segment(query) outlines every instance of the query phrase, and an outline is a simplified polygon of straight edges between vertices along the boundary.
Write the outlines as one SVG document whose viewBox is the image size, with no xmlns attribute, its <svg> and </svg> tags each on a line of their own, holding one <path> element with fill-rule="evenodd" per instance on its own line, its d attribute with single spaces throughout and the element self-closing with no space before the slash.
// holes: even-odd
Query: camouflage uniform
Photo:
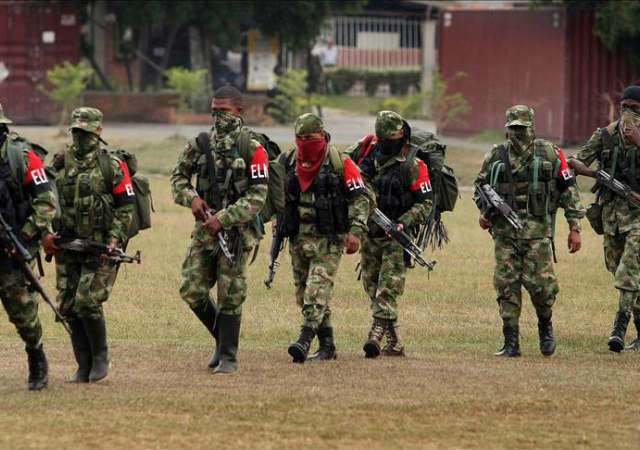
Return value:
<svg viewBox="0 0 640 450">
<path fill-rule="evenodd" d="M 16 207 L 17 195 L 24 196 L 23 203 L 28 204 L 29 214 L 26 218 L 17 218 L 15 225 L 22 228 L 17 230 L 33 255 L 39 251 L 39 238 L 52 232 L 51 226 L 56 210 L 56 200 L 50 183 L 44 170 L 43 162 L 34 150 L 31 144 L 14 133 L 8 133 L 7 126 L 13 122 L 6 117 L 0 104 L 0 127 L 6 128 L 7 134 L 0 132 L 0 181 L 4 187 L 0 192 L 0 208 L 6 221 L 11 222 L 8 214 L 16 215 L 16 211 L 8 211 L 10 202 Z M 47 364 L 42 345 L 42 328 L 38 315 L 38 306 L 36 294 L 28 289 L 26 280 L 20 268 L 5 255 L 0 255 L 0 298 L 10 320 L 15 326 L 25 344 L 29 359 L 29 390 L 38 390 L 47 386 Z"/>
<path fill-rule="evenodd" d="M 359 166 L 369 189 L 380 209 L 393 220 L 403 225 L 405 229 L 422 225 L 427 221 L 433 205 L 431 184 L 426 164 L 420 159 L 407 160 L 407 153 L 412 147 L 406 144 L 392 154 L 384 154 L 381 149 L 382 142 L 388 139 L 390 135 L 404 129 L 406 138 L 410 131 L 409 126 L 401 116 L 392 111 L 381 111 L 377 117 L 375 127 L 376 137 L 366 149 L 360 142 L 345 151 Z M 365 352 L 368 357 L 374 357 L 380 353 L 379 344 L 386 332 L 388 338 L 387 346 L 381 351 L 387 355 L 403 355 L 403 347 L 397 335 L 398 301 L 404 291 L 406 268 L 403 249 L 398 243 L 385 235 L 377 225 L 370 224 L 368 233 L 363 242 L 361 262 L 362 278 L 365 291 L 370 298 L 373 322 L 369 340 L 365 347 Z"/>
<path fill-rule="evenodd" d="M 598 191 L 597 202 L 602 208 L 601 216 L 604 234 L 604 255 L 606 267 L 614 276 L 614 286 L 619 292 L 619 303 L 610 345 L 622 349 L 628 321 L 633 311 L 635 325 L 640 338 L 640 301 L 639 296 L 640 270 L 640 208 L 632 207 L 627 200 L 605 189 Z M 615 178 L 629 184 L 636 191 L 640 191 L 639 182 L 640 174 L 630 173 L 639 161 L 640 149 L 622 137 L 620 129 L 620 121 L 616 121 L 601 129 L 597 129 L 576 156 L 578 160 L 588 166 L 597 161 L 598 167 L 605 170 Z M 618 160 L 614 169 L 614 160 Z"/>
<path fill-rule="evenodd" d="M 580 230 L 579 219 L 584 218 L 585 211 L 581 204 L 575 180 L 561 151 L 550 142 L 542 139 L 533 139 L 534 111 L 523 104 L 507 109 L 507 122 L 505 127 L 526 127 L 531 134 L 531 140 L 523 151 L 510 140 L 493 148 L 485 157 L 482 168 L 475 181 L 476 185 L 491 184 L 502 197 L 509 200 L 512 191 L 516 198 L 510 201 L 523 225 L 523 229 L 517 230 L 500 215 L 493 216 L 490 230 L 495 246 L 495 259 L 494 286 L 497 292 L 497 300 L 504 326 L 505 342 L 509 338 L 519 352 L 518 333 L 522 302 L 521 290 L 522 286 L 528 291 L 538 316 L 541 345 L 545 354 L 553 353 L 555 346 L 551 325 L 552 307 L 559 290 L 552 263 L 552 242 L 555 223 L 555 211 L 558 206 L 563 208 L 565 217 L 571 230 Z M 503 158 L 503 152 L 507 153 L 513 179 L 511 184 Z M 532 192 L 542 192 L 542 198 L 535 197 Z M 546 198 L 544 192 L 550 192 Z"/>
<path fill-rule="evenodd" d="M 297 234 L 290 237 L 290 251 L 297 302 L 301 309 L 303 317 L 302 334 L 309 334 L 310 339 L 304 339 L 298 362 L 304 362 L 310 343 L 316 333 L 320 342 L 319 351 L 309 359 L 335 359 L 335 348 L 329 303 L 334 285 L 334 281 L 342 255 L 344 236 L 348 232 L 361 239 L 366 233 L 366 223 L 369 212 L 369 203 L 359 169 L 349 157 L 340 154 L 335 147 L 328 145 L 325 160 L 310 189 L 296 195 L 295 213 L 298 217 Z M 347 192 L 348 222 L 348 230 L 329 234 L 320 232 L 317 222 L 318 179 L 327 174 L 335 174 L 341 181 L 339 194 L 342 198 Z M 295 125 L 296 136 L 325 132 L 321 118 L 312 114 L 304 114 L 297 119 Z M 289 187 L 296 176 L 295 163 L 298 152 L 295 148 L 282 156 L 288 169 L 289 177 L 287 183 Z M 291 192 L 287 192 L 287 199 L 291 199 Z"/>
<path fill-rule="evenodd" d="M 182 268 L 180 295 L 217 341 L 216 353 L 208 365 L 216 372 L 235 371 L 237 344 L 243 304 L 247 296 L 246 269 L 247 262 L 261 235 L 261 226 L 258 222 L 260 212 L 265 204 L 268 188 L 268 156 L 264 146 L 252 139 L 246 154 L 242 154 L 239 144 L 240 136 L 244 132 L 240 118 L 236 118 L 232 128 L 224 131 L 212 129 L 208 137 L 221 198 L 220 209 L 212 211 L 221 223 L 228 242 L 232 245 L 236 262 L 231 265 L 220 250 L 218 235 L 212 235 L 197 219 Z M 194 139 L 189 141 L 180 156 L 171 176 L 172 193 L 175 203 L 189 208 L 196 197 L 204 198 L 210 207 L 214 208 L 215 202 L 220 200 L 211 198 L 211 184 L 206 152 Z M 229 331 L 229 345 L 222 348 L 224 343 L 220 340 L 223 329 Z M 217 307 L 210 297 L 210 290 L 217 284 Z M 193 175 L 198 177 L 197 185 L 192 184 Z"/>
<path fill-rule="evenodd" d="M 56 182 L 60 198 L 61 218 L 56 231 L 63 237 L 87 239 L 106 244 L 113 242 L 126 246 L 134 211 L 134 194 L 127 164 L 100 147 L 99 134 L 102 127 L 102 113 L 95 108 L 83 107 L 72 111 L 70 130 L 88 137 L 91 143 L 72 143 L 64 153 L 64 164 L 57 173 Z M 106 376 L 107 360 L 106 327 L 102 304 L 108 300 L 116 279 L 118 266 L 96 257 L 62 249 L 56 256 L 57 290 L 61 313 L 67 317 L 72 331 L 72 344 L 80 370 L 69 381 L 78 382 L 97 381 Z M 106 158 L 112 167 L 112 185 L 107 186 L 107 181 L 99 162 L 99 158 Z"/>
</svg>

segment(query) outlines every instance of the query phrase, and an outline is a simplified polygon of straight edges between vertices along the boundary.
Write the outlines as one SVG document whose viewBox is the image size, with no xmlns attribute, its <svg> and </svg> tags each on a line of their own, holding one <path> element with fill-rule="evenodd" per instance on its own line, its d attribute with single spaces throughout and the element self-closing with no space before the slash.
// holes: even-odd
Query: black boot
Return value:
<svg viewBox="0 0 640 450">
<path fill-rule="evenodd" d="M 541 353 L 545 356 L 549 356 L 553 355 L 556 349 L 556 345 L 551 318 L 550 317 L 546 319 L 539 318 L 538 322 L 539 340 L 539 345 Z"/>
<path fill-rule="evenodd" d="M 298 340 L 290 345 L 288 348 L 288 353 L 293 359 L 293 363 L 303 363 L 306 361 L 309 350 L 316 333 L 311 327 L 302 326 Z"/>
<path fill-rule="evenodd" d="M 511 325 L 503 325 L 504 343 L 503 347 L 496 353 L 495 352 L 494 356 L 505 357 L 517 357 L 521 356 L 519 345 L 519 326 L 509 326 Z"/>
<path fill-rule="evenodd" d="M 366 342 L 363 347 L 363 350 L 366 358 L 375 358 L 379 356 L 381 352 L 381 344 L 390 321 L 374 317 L 372 325 Z"/>
<path fill-rule="evenodd" d="M 218 316 L 217 325 L 219 332 L 219 359 L 218 363 L 213 370 L 213 373 L 221 373 L 225 374 L 232 373 L 237 371 L 237 359 L 236 357 L 239 344 L 239 338 L 241 322 L 241 315 L 229 315 L 221 313 Z"/>
<path fill-rule="evenodd" d="M 617 353 L 621 352 L 624 348 L 624 340 L 627 328 L 630 318 L 629 314 L 625 312 L 618 312 L 616 315 L 612 332 L 610 337 L 608 343 L 609 350 Z"/>
<path fill-rule="evenodd" d="M 634 324 L 637 332 L 637 336 L 635 340 L 630 343 L 626 348 L 627 351 L 635 351 L 640 350 L 640 317 L 634 317 Z"/>
<path fill-rule="evenodd" d="M 333 334 L 333 328 L 329 327 L 322 327 L 318 329 L 317 335 L 319 342 L 319 347 L 317 352 L 307 358 L 310 361 L 320 361 L 333 360 L 337 359 L 336 347 L 335 346 Z"/>
<path fill-rule="evenodd" d="M 40 345 L 40 347 L 36 349 L 26 349 L 28 357 L 28 367 L 29 371 L 28 380 L 28 390 L 32 391 L 41 390 L 47 387 L 48 383 L 48 363 L 43 349 L 43 345 Z"/>
<path fill-rule="evenodd" d="M 74 354 L 78 367 L 77 371 L 66 381 L 70 383 L 85 383 L 89 382 L 89 376 L 92 364 L 92 359 L 91 350 L 88 337 L 81 319 L 75 319 L 67 321 L 71 332 L 71 341 Z"/>
<path fill-rule="evenodd" d="M 91 351 L 92 359 L 91 369 L 89 375 L 89 381 L 94 382 L 98 381 L 106 377 L 109 369 L 108 350 L 106 332 L 106 326 L 104 317 L 98 318 L 83 318 L 82 320 L 88 339 Z"/>
<path fill-rule="evenodd" d="M 215 348 L 208 364 L 208 368 L 215 368 L 219 361 L 219 330 L 216 323 L 219 312 L 216 305 L 210 301 L 207 301 L 206 303 L 193 309 L 191 309 L 215 340 Z"/>
</svg>

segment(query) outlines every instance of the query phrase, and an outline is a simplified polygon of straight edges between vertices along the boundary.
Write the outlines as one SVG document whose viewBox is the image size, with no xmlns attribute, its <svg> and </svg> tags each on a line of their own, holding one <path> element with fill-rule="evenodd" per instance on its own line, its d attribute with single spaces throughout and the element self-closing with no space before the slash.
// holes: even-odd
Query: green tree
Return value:
<svg viewBox="0 0 640 450">
<path fill-rule="evenodd" d="M 198 96 L 203 94 L 206 90 L 205 79 L 207 71 L 203 69 L 197 70 L 191 70 L 180 67 L 173 67 L 165 72 L 168 80 L 167 85 L 172 89 L 178 92 L 179 96 L 179 110 L 183 112 L 193 110 L 195 102 Z"/>
<path fill-rule="evenodd" d="M 55 66 L 46 72 L 47 82 L 51 85 L 50 89 L 40 84 L 39 89 L 52 100 L 62 106 L 58 127 L 62 130 L 64 125 L 68 120 L 68 116 L 72 108 L 77 106 L 82 95 L 85 91 L 89 82 L 90 77 L 93 72 L 91 68 L 83 62 L 75 65 L 67 61 Z"/>
</svg>

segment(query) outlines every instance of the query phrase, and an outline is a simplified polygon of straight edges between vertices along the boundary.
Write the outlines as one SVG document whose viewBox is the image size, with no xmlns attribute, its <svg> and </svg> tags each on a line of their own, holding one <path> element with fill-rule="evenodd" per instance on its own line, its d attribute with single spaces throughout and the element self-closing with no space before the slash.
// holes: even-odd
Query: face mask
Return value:
<svg viewBox="0 0 640 450">
<path fill-rule="evenodd" d="M 535 138 L 534 131 L 529 127 L 511 127 L 507 129 L 506 137 L 519 149 L 526 149 Z"/>
<path fill-rule="evenodd" d="M 323 138 L 304 140 L 296 138 L 296 145 L 298 149 L 298 158 L 303 164 L 308 163 L 312 164 L 321 159 L 324 159 L 327 141 Z"/>
<path fill-rule="evenodd" d="M 391 140 L 387 139 L 383 139 L 379 141 L 381 153 L 386 156 L 394 155 L 400 152 L 405 144 L 404 139 L 395 139 Z"/>
<path fill-rule="evenodd" d="M 99 140 L 99 136 L 95 134 L 81 130 L 73 130 L 72 132 L 73 142 L 75 149 L 76 154 L 81 157 L 82 157 L 91 152 L 98 144 Z"/>
<path fill-rule="evenodd" d="M 216 110 L 212 112 L 212 116 L 214 120 L 214 128 L 217 135 L 222 136 L 227 134 L 237 129 L 242 125 L 242 118 L 224 111 Z"/>
</svg>

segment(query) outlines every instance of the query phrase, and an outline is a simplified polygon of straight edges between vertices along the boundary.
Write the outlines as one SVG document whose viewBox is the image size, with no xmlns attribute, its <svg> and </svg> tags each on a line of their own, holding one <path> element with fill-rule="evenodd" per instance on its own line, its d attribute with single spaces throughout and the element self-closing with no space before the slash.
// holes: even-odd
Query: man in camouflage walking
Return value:
<svg viewBox="0 0 640 450">
<path fill-rule="evenodd" d="M 618 307 L 608 345 L 609 349 L 614 352 L 621 352 L 624 348 L 624 340 L 632 312 L 638 336 L 627 349 L 632 350 L 640 349 L 640 303 L 639 299 L 640 267 L 640 209 L 627 199 L 619 196 L 605 187 L 599 187 L 595 204 L 590 207 L 589 215 L 590 221 L 595 220 L 598 234 L 604 234 L 604 251 L 606 268 L 614 275 L 615 286 L 619 293 Z M 623 91 L 620 106 L 620 118 L 605 127 L 597 129 L 571 162 L 578 174 L 594 177 L 595 171 L 587 167 L 597 160 L 599 169 L 606 171 L 609 175 L 630 186 L 636 193 L 640 193 L 640 147 L 640 86 L 629 86 Z M 637 204 L 639 198 L 635 195 Z"/>
<path fill-rule="evenodd" d="M 556 345 L 552 324 L 552 308 L 559 290 L 552 263 L 553 249 L 553 234 L 556 209 L 562 207 L 570 229 L 568 240 L 569 252 L 574 253 L 580 249 L 581 244 L 579 219 L 586 213 L 581 205 L 574 177 L 561 150 L 548 141 L 535 138 L 533 109 L 523 105 L 516 105 L 506 111 L 507 142 L 495 146 L 486 156 L 481 170 L 476 179 L 476 186 L 488 184 L 510 205 L 523 225 L 523 229 L 516 229 L 501 215 L 489 215 L 477 196 L 476 201 L 483 211 L 479 221 L 481 227 L 490 231 L 495 243 L 495 261 L 494 284 L 503 325 L 504 345 L 495 356 L 512 357 L 520 356 L 519 337 L 519 320 L 522 302 L 521 291 L 522 285 L 529 293 L 537 313 L 540 350 L 543 355 L 550 356 L 555 352 Z"/>
<path fill-rule="evenodd" d="M 135 197 L 127 164 L 101 147 L 103 114 L 100 110 L 89 107 L 81 107 L 72 111 L 70 128 L 73 142 L 64 153 L 56 178 L 61 210 L 60 224 L 56 226 L 56 233 L 65 238 L 90 240 L 108 245 L 112 249 L 126 246 L 133 218 Z M 61 250 L 53 244 L 45 250 L 50 254 L 55 254 L 58 296 L 61 312 L 67 319 L 71 332 L 71 341 L 78 368 L 68 381 L 72 383 L 96 382 L 106 377 L 109 369 L 109 362 L 106 327 L 103 305 L 109 298 L 117 276 L 117 266 L 97 256 L 66 250 Z"/>
<path fill-rule="evenodd" d="M 237 371 L 237 354 L 243 304 L 246 298 L 246 264 L 261 235 L 259 215 L 265 204 L 268 190 L 268 155 L 263 145 L 250 137 L 241 117 L 242 107 L 241 94 L 234 88 L 226 86 L 216 90 L 212 103 L 213 126 L 210 132 L 188 142 L 172 173 L 171 182 L 174 200 L 177 204 L 190 208 L 196 220 L 187 256 L 183 264 L 180 295 L 216 341 L 216 349 L 209 363 L 214 373 L 231 373 Z M 226 241 L 232 254 L 232 261 L 223 252 L 220 237 Z M 217 303 L 210 298 L 210 291 L 217 284 Z M 195 187 L 191 182 L 196 176 Z"/>
<path fill-rule="evenodd" d="M 38 253 L 40 242 L 45 246 L 50 245 L 53 238 L 51 225 L 56 211 L 56 199 L 44 169 L 43 156 L 36 152 L 33 145 L 15 133 L 10 133 L 8 127 L 12 122 L 4 113 L 0 104 L 0 214 L 19 236 L 32 254 Z M 29 366 L 28 390 L 40 390 L 46 388 L 48 383 L 48 363 L 44 352 L 42 340 L 42 328 L 38 315 L 38 306 L 36 294 L 28 289 L 27 282 L 21 268 L 6 254 L 9 250 L 7 242 L 3 242 L 0 254 L 0 298 L 10 320 L 15 326 L 20 336 L 25 343 Z"/>
<path fill-rule="evenodd" d="M 329 303 L 342 254 L 344 248 L 348 254 L 356 253 L 360 246 L 360 240 L 366 232 L 366 226 L 369 210 L 369 203 L 359 169 L 349 157 L 341 155 L 335 147 L 329 144 L 329 134 L 325 131 L 322 119 L 314 114 L 304 114 L 295 121 L 295 131 L 296 147 L 280 157 L 287 171 L 284 222 L 284 235 L 289 238 L 294 281 L 296 288 L 296 300 L 302 311 L 303 323 L 298 340 L 290 345 L 288 351 L 295 363 L 302 363 L 306 360 L 312 340 L 317 335 L 319 342 L 318 351 L 308 359 L 319 361 L 337 359 Z"/>
<path fill-rule="evenodd" d="M 391 111 L 380 111 L 375 122 L 375 138 L 371 140 L 365 139 L 345 151 L 358 166 L 379 209 L 402 229 L 425 224 L 433 206 L 431 185 L 427 166 L 422 160 L 415 158 L 410 141 L 411 127 L 399 114 Z M 366 357 L 374 358 L 382 354 L 388 356 L 404 356 L 404 347 L 398 334 L 398 300 L 403 294 L 407 268 L 403 248 L 384 233 L 380 227 L 370 221 L 368 225 L 368 232 L 363 242 L 361 263 L 363 286 L 371 301 L 373 320 L 368 338 L 363 348 Z M 385 334 L 387 338 L 386 346 L 380 348 Z"/>
</svg>

